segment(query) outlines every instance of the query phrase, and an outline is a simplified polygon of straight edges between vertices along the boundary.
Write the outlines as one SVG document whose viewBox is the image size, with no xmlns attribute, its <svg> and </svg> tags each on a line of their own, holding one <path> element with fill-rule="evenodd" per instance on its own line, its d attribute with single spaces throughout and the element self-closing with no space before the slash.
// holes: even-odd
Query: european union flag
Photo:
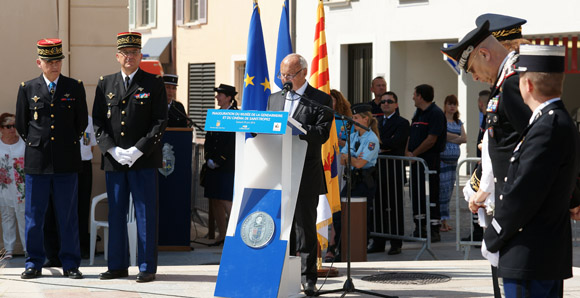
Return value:
<svg viewBox="0 0 580 298">
<path fill-rule="evenodd" d="M 289 0 L 284 0 L 280 21 L 278 36 L 275 71 L 276 76 L 275 78 L 275 83 L 281 90 L 283 87 L 281 80 L 277 76 L 280 71 L 280 65 L 283 59 L 289 54 L 293 53 L 291 40 L 289 32 Z"/>
<path fill-rule="evenodd" d="M 248 39 L 248 43 L 246 63 L 246 68 L 244 78 L 244 87 L 242 101 L 242 110 L 266 110 L 268 98 L 271 93 L 264 42 L 259 7 L 256 0 L 254 0 L 253 12 L 250 24 Z"/>
</svg>

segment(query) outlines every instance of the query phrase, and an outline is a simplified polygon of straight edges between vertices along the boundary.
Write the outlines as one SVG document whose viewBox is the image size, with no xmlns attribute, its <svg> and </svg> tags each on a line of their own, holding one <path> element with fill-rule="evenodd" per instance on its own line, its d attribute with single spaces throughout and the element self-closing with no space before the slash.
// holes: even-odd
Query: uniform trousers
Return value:
<svg viewBox="0 0 580 298">
<path fill-rule="evenodd" d="M 26 250 L 25 241 L 25 204 L 16 204 L 16 207 L 4 206 L 0 207 L 0 214 L 2 218 L 2 224 L 3 238 L 4 248 L 6 252 L 12 253 L 14 250 L 14 244 L 16 243 L 17 235 L 17 230 L 21 240 L 24 250 Z"/>
<path fill-rule="evenodd" d="M 563 297 L 563 280 L 525 280 L 504 278 L 503 281 L 505 297 L 508 298 L 550 298 Z"/>
<path fill-rule="evenodd" d="M 81 258 L 80 253 L 78 230 L 77 201 L 77 188 L 78 178 L 77 173 L 68 173 L 64 174 L 26 174 L 26 198 L 25 203 L 26 231 L 25 235 L 26 241 L 26 248 L 28 255 L 25 266 L 27 268 L 33 268 L 41 270 L 45 260 L 44 239 L 43 228 L 49 200 L 53 200 L 52 201 L 60 236 L 60 248 L 58 256 L 65 271 L 79 267 Z"/>
<path fill-rule="evenodd" d="M 129 199 L 131 194 L 135 209 L 137 228 L 138 264 L 140 272 L 156 273 L 158 252 L 157 248 L 158 240 L 158 192 L 157 169 L 150 168 L 146 169 L 123 171 L 106 171 L 106 184 L 107 188 L 109 212 L 108 216 L 109 226 L 108 265 L 108 270 L 126 270 L 130 264 L 130 260 L 128 243 L 127 216 L 129 208 Z"/>
</svg>

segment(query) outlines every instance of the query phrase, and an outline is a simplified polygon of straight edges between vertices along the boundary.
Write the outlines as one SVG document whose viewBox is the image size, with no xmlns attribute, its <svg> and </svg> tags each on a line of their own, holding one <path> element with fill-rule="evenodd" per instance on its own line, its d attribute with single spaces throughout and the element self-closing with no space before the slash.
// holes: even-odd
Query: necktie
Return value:
<svg viewBox="0 0 580 298">
<path fill-rule="evenodd" d="M 130 85 L 130 78 L 131 77 L 127 76 L 125 78 L 125 84 L 126 90 L 128 90 Z"/>
<path fill-rule="evenodd" d="M 50 82 L 49 85 L 49 91 L 51 95 L 54 95 L 56 87 L 56 84 L 54 82 Z"/>
</svg>

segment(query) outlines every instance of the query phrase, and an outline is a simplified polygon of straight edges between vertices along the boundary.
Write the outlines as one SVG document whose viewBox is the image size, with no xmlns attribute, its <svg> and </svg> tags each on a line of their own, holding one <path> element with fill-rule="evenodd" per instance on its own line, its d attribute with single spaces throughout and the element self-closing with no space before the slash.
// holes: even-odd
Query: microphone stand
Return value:
<svg viewBox="0 0 580 298">
<path fill-rule="evenodd" d="M 334 293 L 343 292 L 342 297 L 350 293 L 356 292 L 379 297 L 394 298 L 399 298 L 396 296 L 391 296 L 358 289 L 355 288 L 351 275 L 351 259 L 350 248 L 351 240 L 350 242 L 351 234 L 351 183 L 352 181 L 351 176 L 352 172 L 351 167 L 351 137 L 350 139 L 351 129 L 353 124 L 369 132 L 370 128 L 356 122 L 350 117 L 337 113 L 331 108 L 308 98 L 291 90 L 290 89 L 291 94 L 295 94 L 307 102 L 323 109 L 337 115 L 340 120 L 347 121 L 346 130 L 347 138 L 347 159 L 346 164 L 347 196 L 347 249 L 346 253 L 347 259 L 347 278 L 341 289 L 328 290 L 324 291 L 317 290 L 314 294 L 315 297 L 322 295 Z"/>
<path fill-rule="evenodd" d="M 193 126 L 194 126 L 201 131 L 204 131 L 204 129 L 194 122 L 192 118 L 188 117 L 188 115 L 187 115 L 178 109 L 172 104 L 170 104 L 170 108 L 171 108 L 175 111 L 181 116 L 184 117 L 187 121 L 188 122 L 187 127 L 190 128 Z"/>
</svg>

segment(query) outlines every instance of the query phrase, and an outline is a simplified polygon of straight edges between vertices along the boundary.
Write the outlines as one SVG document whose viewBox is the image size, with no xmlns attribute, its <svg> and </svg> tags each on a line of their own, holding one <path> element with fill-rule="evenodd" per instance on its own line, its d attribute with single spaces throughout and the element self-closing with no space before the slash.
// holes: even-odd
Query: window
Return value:
<svg viewBox="0 0 580 298">
<path fill-rule="evenodd" d="M 192 25 L 207 24 L 207 0 L 177 0 L 177 21 L 178 25 Z"/>
<path fill-rule="evenodd" d="M 147 28 L 151 28 L 156 27 L 157 5 L 157 0 L 129 0 L 129 25 L 131 29 Z"/>
<path fill-rule="evenodd" d="M 348 99 L 352 104 L 369 102 L 373 97 L 370 90 L 372 78 L 372 44 L 353 44 L 348 46 Z"/>
<path fill-rule="evenodd" d="M 204 127 L 206 118 L 207 110 L 215 108 L 215 94 L 214 90 L 215 84 L 215 63 L 189 63 L 188 92 L 188 114 L 197 125 Z M 205 132 L 197 131 L 197 138 L 205 138 Z"/>
</svg>

